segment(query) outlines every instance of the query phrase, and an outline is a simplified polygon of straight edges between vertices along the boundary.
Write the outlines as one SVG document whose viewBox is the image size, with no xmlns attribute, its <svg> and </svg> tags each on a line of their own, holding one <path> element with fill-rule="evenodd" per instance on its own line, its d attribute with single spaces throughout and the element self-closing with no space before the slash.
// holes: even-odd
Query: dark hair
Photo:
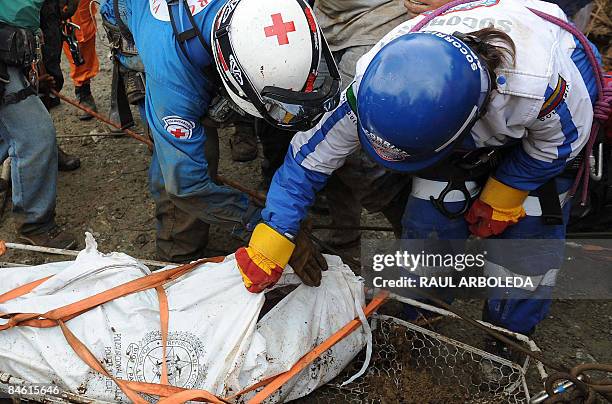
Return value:
<svg viewBox="0 0 612 404">
<path fill-rule="evenodd" d="M 503 65 L 507 65 L 513 67 L 515 63 L 516 53 L 516 47 L 514 42 L 510 36 L 501 30 L 492 27 L 488 27 L 477 31 L 461 35 L 459 38 L 469 46 L 487 66 L 492 78 L 494 86 L 496 86 L 496 78 L 495 71 Z"/>
</svg>

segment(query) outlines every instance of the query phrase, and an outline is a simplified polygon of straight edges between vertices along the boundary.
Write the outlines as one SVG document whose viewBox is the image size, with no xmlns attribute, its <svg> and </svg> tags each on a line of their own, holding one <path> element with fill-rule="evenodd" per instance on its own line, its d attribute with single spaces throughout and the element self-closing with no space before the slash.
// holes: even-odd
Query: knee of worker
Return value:
<svg viewBox="0 0 612 404">
<path fill-rule="evenodd" d="M 150 176 L 153 180 L 151 185 L 155 186 L 163 182 L 164 191 L 171 197 L 181 198 L 190 196 L 196 193 L 201 195 L 213 190 L 215 186 L 208 174 L 208 164 L 206 160 L 195 162 L 187 154 L 180 150 L 172 147 L 160 147 L 156 144 L 154 155 L 151 163 Z"/>
<path fill-rule="evenodd" d="M 468 225 L 462 217 L 454 219 L 449 218 L 438 211 L 430 201 L 410 196 L 406 205 L 402 219 L 402 239 L 466 239 L 469 235 Z M 453 202 L 447 204 L 449 209 L 460 208 L 452 205 L 459 205 L 463 202 Z"/>
<path fill-rule="evenodd" d="M 169 175 L 163 175 L 164 183 L 164 189 L 170 199 L 179 198 L 177 199 L 188 198 L 196 194 L 203 196 L 213 193 L 215 186 L 216 186 L 207 175 L 200 178 L 196 181 L 184 177 Z"/>
<path fill-rule="evenodd" d="M 565 252 L 565 243 L 563 239 L 530 239 L 508 240 L 491 239 L 484 241 L 483 248 L 487 255 L 484 269 L 487 276 L 496 276 L 511 277 L 520 276 L 530 278 L 535 287 L 543 282 L 548 286 L 554 286 L 558 272 L 564 264 Z M 521 254 L 515 254 L 518 250 Z"/>
<path fill-rule="evenodd" d="M 57 148 L 56 131 L 52 120 L 48 112 L 39 97 L 31 96 L 14 106 L 19 108 L 28 119 L 24 121 L 19 130 L 12 131 L 10 135 L 14 140 L 15 147 L 22 150 L 15 150 L 14 153 L 17 157 L 22 158 L 29 155 L 34 161 L 42 161 L 53 158 L 57 159 Z"/>
</svg>

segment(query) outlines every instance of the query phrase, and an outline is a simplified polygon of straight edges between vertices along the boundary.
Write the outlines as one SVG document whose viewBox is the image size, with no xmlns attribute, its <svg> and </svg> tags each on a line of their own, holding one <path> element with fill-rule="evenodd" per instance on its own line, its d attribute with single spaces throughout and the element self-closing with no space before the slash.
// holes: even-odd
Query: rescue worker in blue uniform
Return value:
<svg viewBox="0 0 612 404">
<path fill-rule="evenodd" d="M 562 19 L 567 19 L 557 6 L 537 0 L 480 0 L 458 6 L 433 19 L 422 32 L 410 32 L 425 16 L 420 16 L 401 24 L 387 35 L 357 62 L 355 79 L 342 94 L 340 105 L 325 116 L 317 126 L 294 137 L 284 164 L 275 175 L 262 216 L 265 223 L 258 224 L 248 246 L 237 250 L 236 256 L 248 289 L 256 293 L 274 284 L 280 276 L 294 248 L 292 240 L 316 194 L 325 184 L 331 173 L 342 165 L 345 158 L 361 146 L 378 163 L 392 170 L 413 174 L 413 188 L 402 219 L 403 239 L 466 239 L 472 235 L 482 238 L 525 239 L 564 239 L 569 210 L 568 191 L 573 180 L 564 176 L 565 169 L 578 155 L 588 140 L 593 118 L 593 104 L 597 96 L 594 71 L 585 56 L 585 50 L 572 34 L 536 15 L 528 7 Z M 489 254 L 488 272 L 492 274 L 530 276 L 537 287 L 527 298 L 507 299 L 490 298 L 485 308 L 485 319 L 516 332 L 530 333 L 548 312 L 552 287 L 563 259 L 562 243 L 555 243 L 556 248 L 548 251 L 513 250 L 512 272 Z M 484 167 L 485 171 L 473 176 L 461 164 Z M 267 234 L 268 245 L 260 244 L 260 233 Z M 494 28 L 474 29 L 494 23 Z"/>
<path fill-rule="evenodd" d="M 207 240 L 203 239 L 202 228 L 205 223 L 231 226 L 234 234 L 245 239 L 260 219 L 260 208 L 244 194 L 232 188 L 215 183 L 209 174 L 209 164 L 205 155 L 206 130 L 201 122 L 220 90 L 224 102 L 240 115 L 259 117 L 282 129 L 306 129 L 313 126 L 323 114 L 337 105 L 339 93 L 339 74 L 309 6 L 303 1 L 257 0 L 108 0 L 101 4 L 101 14 L 110 21 L 117 17 L 116 10 L 132 36 L 145 69 L 146 91 L 144 111 L 155 144 L 149 174 L 151 191 L 156 202 L 156 214 L 158 221 L 158 254 L 162 260 L 187 261 L 199 257 Z M 318 78 L 318 67 L 321 60 L 327 64 L 333 74 Z"/>
</svg>

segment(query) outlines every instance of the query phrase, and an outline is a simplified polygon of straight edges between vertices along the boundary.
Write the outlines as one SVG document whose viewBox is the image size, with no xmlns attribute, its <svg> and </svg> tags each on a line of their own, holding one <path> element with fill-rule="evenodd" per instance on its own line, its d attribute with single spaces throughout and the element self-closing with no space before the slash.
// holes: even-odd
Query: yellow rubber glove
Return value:
<svg viewBox="0 0 612 404">
<path fill-rule="evenodd" d="M 255 228 L 251 237 L 248 247 L 242 247 L 236 251 L 235 255 L 239 269 L 242 275 L 245 286 L 251 293 L 259 293 L 269 287 L 273 286 L 278 281 L 294 250 L 295 244 L 286 237 L 264 223 L 259 223 Z"/>
<path fill-rule="evenodd" d="M 479 237 L 485 238 L 494 235 L 502 234 L 508 226 L 515 224 L 522 218 L 527 215 L 522 205 L 527 197 L 529 192 L 513 188 L 504 184 L 490 176 L 479 198 L 472 205 L 466 216 L 466 221 L 470 224 L 469 228 L 471 233 Z"/>
</svg>

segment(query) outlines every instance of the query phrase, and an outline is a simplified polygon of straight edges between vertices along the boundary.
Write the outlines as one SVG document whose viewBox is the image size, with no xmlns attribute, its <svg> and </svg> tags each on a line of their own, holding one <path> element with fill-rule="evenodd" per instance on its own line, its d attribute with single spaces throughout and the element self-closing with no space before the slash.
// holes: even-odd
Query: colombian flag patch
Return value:
<svg viewBox="0 0 612 404">
<path fill-rule="evenodd" d="M 548 98 L 545 101 L 538 116 L 539 119 L 545 117 L 554 111 L 564 100 L 566 95 L 567 89 L 567 82 L 563 77 L 559 76 L 558 82 L 555 88 Z"/>
</svg>

